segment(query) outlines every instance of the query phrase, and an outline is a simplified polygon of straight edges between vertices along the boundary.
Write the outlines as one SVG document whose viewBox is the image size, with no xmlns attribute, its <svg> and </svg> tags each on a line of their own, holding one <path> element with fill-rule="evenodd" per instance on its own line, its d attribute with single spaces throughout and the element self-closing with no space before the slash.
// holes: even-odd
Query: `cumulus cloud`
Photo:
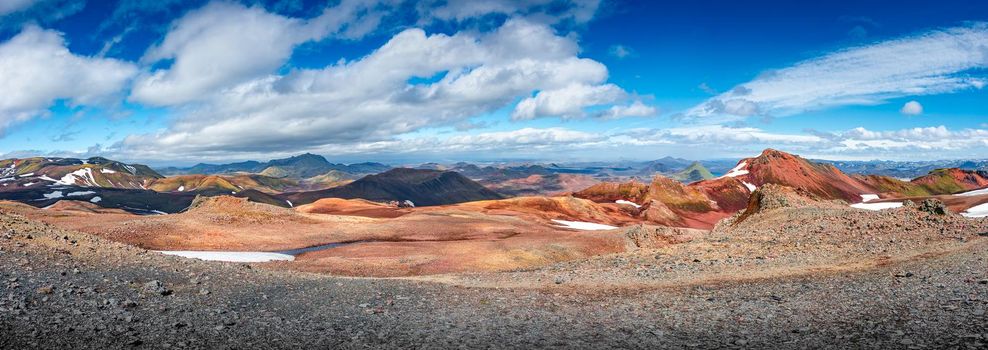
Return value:
<svg viewBox="0 0 988 350">
<path fill-rule="evenodd" d="M 15 123 L 43 114 L 58 100 L 64 100 L 70 105 L 94 105 L 114 103 L 116 97 L 138 70 L 133 64 L 115 60 L 74 55 L 68 50 L 60 33 L 29 25 L 21 32 L 6 42 L 0 43 L 0 91 L 4 91 L 0 103 L 0 132 Z"/>
<path fill-rule="evenodd" d="M 923 113 L 923 106 L 917 101 L 913 100 L 905 103 L 900 110 L 900 113 L 907 115 L 919 115 Z"/>
<path fill-rule="evenodd" d="M 840 51 L 799 63 L 787 68 L 769 72 L 729 92 L 718 95 L 687 111 L 685 116 L 694 117 L 768 115 L 785 116 L 806 111 L 846 105 L 865 105 L 882 103 L 890 99 L 907 96 L 949 93 L 984 86 L 985 80 L 972 74 L 972 70 L 988 67 L 988 24 L 978 23 L 966 26 L 934 31 L 923 34 Z"/>
<path fill-rule="evenodd" d="M 121 143 L 101 150 L 102 154 L 123 159 L 148 159 L 167 162 L 172 161 L 227 161 L 231 159 L 264 159 L 268 157 L 282 157 L 295 155 L 301 152 L 310 152 L 318 154 L 329 154 L 340 157 L 357 157 L 361 159 L 369 155 L 376 157 L 395 155 L 449 154 L 453 153 L 474 155 L 516 155 L 520 152 L 539 152 L 543 155 L 547 153 L 606 146 L 610 137 L 597 133 L 591 133 L 558 127 L 549 128 L 523 128 L 515 130 L 472 133 L 461 133 L 442 137 L 428 136 L 394 138 L 385 140 L 336 142 L 281 150 L 214 150 L 198 152 L 193 155 L 180 154 L 164 150 L 143 149 L 136 153 L 131 149 L 123 148 Z"/>
<path fill-rule="evenodd" d="M 249 7 L 227 2 L 213 2 L 202 8 L 188 14 L 175 22 L 161 43 L 149 49 L 142 59 L 143 64 L 151 64 L 166 60 L 175 60 L 170 67 L 142 74 L 133 88 L 131 99 L 138 102 L 159 106 L 183 104 L 211 97 L 216 92 L 274 72 L 284 64 L 298 45 L 333 34 L 349 37 L 360 37 L 376 26 L 380 18 L 377 14 L 368 14 L 366 7 L 374 3 L 345 0 L 335 7 L 327 8 L 321 16 L 308 20 L 287 17 L 268 12 L 259 6 Z"/>
<path fill-rule="evenodd" d="M 982 129 L 971 129 L 951 130 L 943 126 L 938 126 L 885 131 L 874 131 L 863 128 L 856 128 L 843 133 L 839 134 L 839 144 L 831 149 L 832 152 L 868 152 L 872 153 L 914 151 L 920 152 L 936 151 L 943 152 L 960 151 L 970 157 L 988 146 L 988 130 Z"/>
<path fill-rule="evenodd" d="M 629 105 L 616 105 L 602 111 L 597 114 L 598 117 L 604 119 L 618 119 L 628 117 L 651 117 L 657 115 L 659 111 L 656 107 L 650 106 L 636 100 Z"/>
<path fill-rule="evenodd" d="M 791 134 L 771 133 L 758 128 L 748 127 L 731 127 L 720 125 L 706 125 L 702 126 L 683 127 L 663 129 L 654 131 L 652 137 L 670 142 L 691 144 L 710 143 L 768 143 L 781 144 L 818 143 L 827 141 L 819 136 L 811 135 Z"/>
<path fill-rule="evenodd" d="M 536 147 L 541 148 L 565 145 L 593 143 L 603 141 L 604 137 L 600 135 L 560 128 L 524 128 L 511 131 L 481 133 L 476 135 L 463 135 L 451 137 L 440 142 L 444 149 L 463 150 L 499 149 L 525 147 Z"/>
<path fill-rule="evenodd" d="M 578 108 L 613 101 L 628 94 L 616 86 L 606 83 L 608 69 L 597 61 L 578 57 L 579 47 L 574 37 L 558 35 L 549 26 L 515 18 L 490 33 L 462 32 L 452 35 L 426 33 L 420 29 L 408 29 L 397 34 L 381 47 L 361 59 L 345 61 L 320 69 L 298 69 L 283 75 L 267 75 L 225 88 L 192 108 L 182 109 L 179 117 L 169 129 L 160 133 L 130 136 L 120 145 L 136 152 L 156 152 L 163 149 L 179 154 L 194 152 L 279 151 L 332 144 L 387 141 L 399 135 L 430 126 L 455 124 L 476 115 L 495 111 L 535 92 L 533 112 L 518 112 L 523 117 L 549 114 L 567 116 L 579 114 Z M 626 109 L 617 110 L 615 115 L 641 114 L 646 107 L 632 105 Z M 442 79 L 416 84 L 415 78 L 437 77 Z"/>
<path fill-rule="evenodd" d="M 610 84 L 597 85 L 573 84 L 559 89 L 540 91 L 536 96 L 522 100 L 516 106 L 511 119 L 520 120 L 533 119 L 538 117 L 555 116 L 566 118 L 576 118 L 585 116 L 586 107 L 613 103 L 626 98 L 626 93 L 616 85 Z"/>
<path fill-rule="evenodd" d="M 988 156 L 984 151 L 988 145 L 988 129 L 966 129 L 952 130 L 944 126 L 883 130 L 872 130 L 861 127 L 834 132 L 807 131 L 803 133 L 779 133 L 752 127 L 734 127 L 719 125 L 704 125 L 658 129 L 636 129 L 623 131 L 608 135 L 606 141 L 596 142 L 594 147 L 616 147 L 622 145 L 641 147 L 670 147 L 684 150 L 715 147 L 721 155 L 727 153 L 742 156 L 754 155 L 767 147 L 778 147 L 810 157 L 833 159 L 916 159 L 975 158 Z"/>
</svg>

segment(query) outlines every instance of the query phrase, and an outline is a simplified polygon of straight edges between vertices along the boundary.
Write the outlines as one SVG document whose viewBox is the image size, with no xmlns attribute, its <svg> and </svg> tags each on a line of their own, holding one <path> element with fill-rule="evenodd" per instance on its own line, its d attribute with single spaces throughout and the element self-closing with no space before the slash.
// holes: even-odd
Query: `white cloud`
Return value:
<svg viewBox="0 0 988 350">
<path fill-rule="evenodd" d="M 604 139 L 602 135 L 589 133 L 561 128 L 546 128 L 542 129 L 532 128 L 525 128 L 511 131 L 481 133 L 476 135 L 464 135 L 451 137 L 441 142 L 445 146 L 455 149 L 460 148 L 479 149 L 477 148 L 495 149 L 537 146 L 541 147 L 598 142 Z"/>
<path fill-rule="evenodd" d="M 759 128 L 747 127 L 730 127 L 719 125 L 704 125 L 700 126 L 670 128 L 656 131 L 653 136 L 680 143 L 712 143 L 716 144 L 729 143 L 780 143 L 785 144 L 790 143 L 794 144 L 803 143 L 820 143 L 826 140 L 816 135 L 784 134 L 767 132 Z"/>
<path fill-rule="evenodd" d="M 557 35 L 549 26 L 522 20 L 511 20 L 491 33 L 460 32 L 454 35 L 428 34 L 419 29 L 408 29 L 397 34 L 383 46 L 359 60 L 345 61 L 320 69 L 295 70 L 285 75 L 268 75 L 227 88 L 192 108 L 180 109 L 180 118 L 167 130 L 161 133 L 129 136 L 120 146 L 149 158 L 163 151 L 175 154 L 296 150 L 334 144 L 387 141 L 399 135 L 430 126 L 449 125 L 479 114 L 493 112 L 537 91 L 552 96 L 549 100 L 563 102 L 535 110 L 550 113 L 576 113 L 572 106 L 594 105 L 626 94 L 619 87 L 605 83 L 608 69 L 597 61 L 578 57 L 579 47 L 574 37 Z M 414 77 L 426 78 L 442 75 L 438 81 L 425 83 L 409 82 Z M 590 92 L 575 97 L 567 95 L 571 89 Z M 632 108 L 622 112 L 640 112 L 641 106 Z"/>
<path fill-rule="evenodd" d="M 406 137 L 375 141 L 360 140 L 328 143 L 305 147 L 294 147 L 282 150 L 225 149 L 183 154 L 164 150 L 142 149 L 138 152 L 118 146 L 97 150 L 98 154 L 121 159 L 147 159 L 159 162 L 179 161 L 184 162 L 196 161 L 221 162 L 233 159 L 265 159 L 291 156 L 304 152 L 332 155 L 339 157 L 346 156 L 366 160 L 368 155 L 377 158 L 396 155 L 448 155 L 454 153 L 481 156 L 503 155 L 516 156 L 520 153 L 530 153 L 534 156 L 541 156 L 553 152 L 563 152 L 574 149 L 585 149 L 595 147 L 605 147 L 609 139 L 607 135 L 586 132 L 557 127 L 549 128 L 523 128 L 515 130 L 474 133 L 459 133 L 451 135 Z M 41 151 L 28 151 L 23 154 L 37 154 Z"/>
<path fill-rule="evenodd" d="M 238 4 L 223 2 L 213 2 L 177 20 L 162 42 L 148 50 L 141 61 L 147 64 L 174 59 L 171 67 L 143 74 L 134 85 L 132 96 L 133 101 L 154 105 L 175 105 L 207 99 L 223 89 L 273 73 L 288 60 L 297 45 L 335 33 L 348 38 L 360 37 L 377 26 L 381 14 L 365 11 L 375 3 L 345 0 L 335 7 L 327 8 L 322 15 L 310 20 L 301 20 L 270 13 L 257 6 L 248 8 Z"/>
<path fill-rule="evenodd" d="M 767 115 L 786 116 L 806 111 L 846 105 L 859 105 L 878 104 L 897 97 L 948 93 L 985 86 L 985 79 L 968 75 L 970 70 L 988 67 L 988 23 L 975 23 L 967 26 L 929 32 L 924 34 L 840 51 L 799 63 L 787 68 L 768 72 L 732 91 L 718 95 L 689 110 L 685 115 L 693 117 Z"/>
<path fill-rule="evenodd" d="M 621 59 L 634 55 L 634 51 L 630 48 L 626 46 L 622 45 L 614 45 L 609 48 L 608 53 L 611 55 Z"/>
<path fill-rule="evenodd" d="M 551 90 L 541 91 L 533 97 L 524 99 L 517 104 L 511 118 L 517 120 L 533 119 L 538 117 L 555 116 L 566 118 L 579 118 L 585 115 L 584 108 L 613 103 L 626 98 L 626 93 L 616 85 L 610 84 L 597 85 L 573 84 L 562 88 Z"/>
<path fill-rule="evenodd" d="M 971 129 L 951 130 L 943 126 L 923 127 L 892 130 L 871 130 L 861 127 L 839 132 L 810 132 L 802 134 L 779 133 L 751 127 L 732 127 L 720 125 L 702 125 L 659 129 L 636 129 L 624 131 L 608 136 L 607 140 L 595 143 L 597 147 L 627 145 L 639 148 L 658 147 L 672 148 L 685 152 L 694 149 L 702 149 L 721 155 L 729 154 L 742 156 L 756 154 L 766 147 L 782 148 L 809 157 L 829 159 L 922 159 L 971 158 L 988 157 L 988 129 Z"/>
<path fill-rule="evenodd" d="M 604 119 L 618 119 L 628 117 L 649 117 L 654 116 L 659 112 L 657 108 L 652 106 L 646 105 L 640 101 L 635 101 L 628 106 L 616 105 L 598 113 L 598 117 Z"/>
<path fill-rule="evenodd" d="M 74 55 L 68 50 L 60 33 L 54 31 L 44 30 L 34 26 L 27 26 L 23 31 L 6 42 L 0 44 L 0 91 L 4 91 L 0 103 L 0 132 L 16 122 L 23 121 L 43 113 L 58 100 L 65 100 L 71 105 L 89 105 L 114 103 L 114 98 L 137 72 L 135 65 L 115 60 Z"/>
<path fill-rule="evenodd" d="M 0 2 L 0 16 L 20 11 L 26 9 L 38 1 L 36 0 L 5 0 Z"/>
<path fill-rule="evenodd" d="M 914 100 L 912 101 L 906 102 L 900 110 L 900 113 L 907 115 L 919 115 L 923 113 L 923 106 L 918 102 Z"/>
<path fill-rule="evenodd" d="M 859 127 L 839 134 L 839 146 L 833 148 L 832 151 L 864 151 L 868 152 L 889 151 L 907 151 L 911 150 L 924 151 L 968 151 L 969 156 L 976 154 L 988 146 L 988 130 L 982 129 L 965 129 L 953 131 L 943 126 L 884 131 L 872 131 Z"/>
</svg>

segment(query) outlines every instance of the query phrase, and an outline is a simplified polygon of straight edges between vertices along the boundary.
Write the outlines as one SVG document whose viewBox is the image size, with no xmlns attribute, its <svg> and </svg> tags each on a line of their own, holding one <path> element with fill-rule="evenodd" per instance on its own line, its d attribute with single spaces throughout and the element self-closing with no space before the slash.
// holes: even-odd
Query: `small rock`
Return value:
<svg viewBox="0 0 988 350">
<path fill-rule="evenodd" d="M 206 289 L 200 289 L 199 294 L 200 295 L 206 295 L 211 294 L 209 293 L 211 292 Z"/>
<path fill-rule="evenodd" d="M 164 296 L 171 294 L 171 292 L 169 289 L 165 288 L 163 283 L 157 280 L 153 280 L 144 284 L 143 288 L 146 292 L 150 293 L 157 294 Z"/>
<path fill-rule="evenodd" d="M 37 294 L 52 294 L 54 290 L 54 286 L 50 285 L 49 285 L 38 288 L 36 289 Z"/>
</svg>

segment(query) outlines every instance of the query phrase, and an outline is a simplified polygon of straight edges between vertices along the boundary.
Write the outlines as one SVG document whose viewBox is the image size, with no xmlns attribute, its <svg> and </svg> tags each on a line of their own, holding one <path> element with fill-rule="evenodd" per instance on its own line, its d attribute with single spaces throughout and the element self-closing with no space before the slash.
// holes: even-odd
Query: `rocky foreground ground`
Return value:
<svg viewBox="0 0 988 350">
<path fill-rule="evenodd" d="M 30 220 L 14 214 L 0 214 L 0 348 L 126 348 L 540 348 L 985 348 L 988 344 L 988 242 L 984 221 L 939 218 L 906 207 L 886 221 L 866 213 L 833 208 L 808 215 L 782 210 L 748 224 L 753 233 L 742 234 L 743 225 L 695 237 L 690 233 L 669 233 L 665 243 L 652 248 L 510 273 L 467 274 L 399 279 L 344 278 L 288 271 L 262 264 L 212 263 L 166 256 Z M 894 232 L 887 236 L 850 233 L 844 228 L 875 232 Z M 793 221 L 790 227 L 772 221 Z M 797 220 L 816 220 L 813 226 Z"/>
</svg>

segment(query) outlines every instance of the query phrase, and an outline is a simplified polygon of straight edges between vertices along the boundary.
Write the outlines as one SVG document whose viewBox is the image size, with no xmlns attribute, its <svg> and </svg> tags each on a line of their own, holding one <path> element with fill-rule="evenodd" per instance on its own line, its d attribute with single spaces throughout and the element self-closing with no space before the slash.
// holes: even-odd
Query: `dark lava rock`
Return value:
<svg viewBox="0 0 988 350">
<path fill-rule="evenodd" d="M 949 209 L 946 206 L 942 201 L 935 199 L 930 198 L 923 201 L 919 206 L 918 210 L 932 214 L 939 215 L 945 215 L 950 213 Z"/>
<path fill-rule="evenodd" d="M 145 292 L 161 295 L 163 296 L 171 294 L 171 292 L 169 289 L 165 288 L 163 283 L 157 280 L 153 280 L 144 284 L 143 288 Z"/>
</svg>

